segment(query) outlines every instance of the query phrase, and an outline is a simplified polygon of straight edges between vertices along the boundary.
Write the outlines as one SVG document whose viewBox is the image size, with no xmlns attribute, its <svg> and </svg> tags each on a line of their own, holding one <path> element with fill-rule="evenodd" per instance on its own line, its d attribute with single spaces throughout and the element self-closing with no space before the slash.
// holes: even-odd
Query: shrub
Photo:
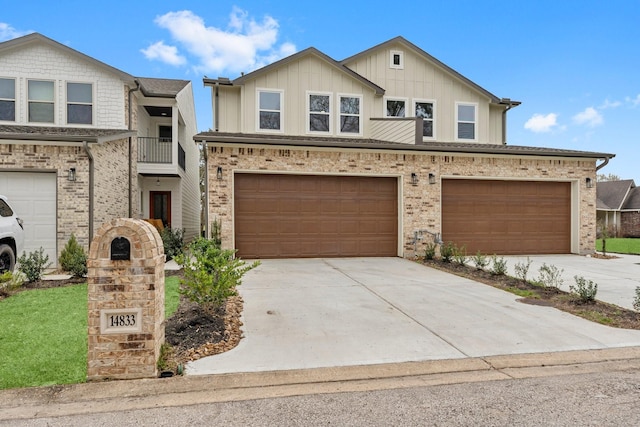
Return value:
<svg viewBox="0 0 640 427">
<path fill-rule="evenodd" d="M 515 271 L 516 277 L 526 282 L 528 273 L 532 262 L 528 256 L 527 258 L 527 262 L 525 263 L 519 263 L 521 262 L 516 263 L 514 267 Z"/>
<path fill-rule="evenodd" d="M 0 275 L 0 295 L 6 295 L 10 292 L 18 288 L 22 285 L 25 280 L 25 275 L 17 271 L 13 272 L 7 271 Z"/>
<path fill-rule="evenodd" d="M 480 270 L 484 269 L 489 263 L 489 259 L 485 256 L 480 253 L 479 249 L 475 256 L 472 257 L 474 263 L 476 267 L 476 269 Z"/>
<path fill-rule="evenodd" d="M 563 269 L 559 270 L 556 266 L 552 265 L 548 266 L 545 262 L 539 270 L 539 276 L 538 281 L 545 287 L 552 287 L 558 289 L 561 287 L 564 282 L 561 276 L 564 271 Z"/>
<path fill-rule="evenodd" d="M 84 277 L 87 273 L 87 255 L 85 252 L 83 247 L 79 245 L 74 234 L 72 234 L 71 237 L 60 254 L 59 262 L 62 269 L 73 274 L 76 277 Z"/>
<path fill-rule="evenodd" d="M 577 296 L 582 303 L 592 302 L 596 300 L 595 299 L 597 292 L 598 285 L 591 280 L 586 280 L 583 276 L 574 276 L 576 286 L 570 285 L 570 292 Z"/>
<path fill-rule="evenodd" d="M 503 257 L 499 258 L 494 254 L 492 257 L 492 264 L 491 273 L 495 275 L 505 275 L 507 272 L 507 262 Z"/>
<path fill-rule="evenodd" d="M 460 247 L 462 248 L 454 247 L 454 251 L 453 258 L 454 262 L 460 265 L 465 265 L 467 261 L 466 249 L 465 246 Z"/>
<path fill-rule="evenodd" d="M 456 250 L 456 246 L 451 242 L 446 242 L 448 243 L 443 243 L 441 247 L 440 253 L 442 261 L 447 263 L 451 262 L 452 258 L 454 255 Z"/>
<path fill-rule="evenodd" d="M 435 258 L 437 245 L 436 243 L 427 243 L 425 249 L 425 254 L 424 259 L 427 260 L 432 260 Z"/>
<path fill-rule="evenodd" d="M 636 311 L 640 311 L 640 286 L 637 286 L 635 289 L 635 296 L 633 302 L 633 306 Z"/>
<path fill-rule="evenodd" d="M 163 243 L 166 260 L 170 260 L 174 258 L 183 252 L 184 240 L 183 236 L 184 234 L 184 229 L 173 229 L 168 227 L 163 229 L 160 233 Z"/>
<path fill-rule="evenodd" d="M 44 250 L 41 246 L 37 251 L 28 254 L 24 253 L 18 259 L 20 272 L 24 273 L 28 282 L 33 282 L 41 279 L 44 270 L 50 266 L 49 256 L 44 254 Z"/>
<path fill-rule="evenodd" d="M 249 265 L 235 256 L 235 250 L 224 250 L 217 248 L 215 241 L 199 238 L 190 245 L 185 253 L 179 254 L 176 258 L 176 262 L 182 266 L 184 277 L 181 281 L 180 293 L 190 300 L 208 308 L 217 307 L 223 304 L 228 297 L 237 295 L 236 287 L 240 285 L 242 276 L 248 271 L 258 266 L 259 262 L 257 261 Z"/>
</svg>

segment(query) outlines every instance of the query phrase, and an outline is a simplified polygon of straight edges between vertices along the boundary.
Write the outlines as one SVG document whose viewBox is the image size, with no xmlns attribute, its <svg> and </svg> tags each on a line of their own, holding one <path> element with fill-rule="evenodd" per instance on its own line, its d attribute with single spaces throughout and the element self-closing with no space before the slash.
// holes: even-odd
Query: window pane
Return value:
<svg viewBox="0 0 640 427">
<path fill-rule="evenodd" d="M 469 105 L 458 105 L 458 120 L 461 121 L 475 121 L 475 106 Z"/>
<path fill-rule="evenodd" d="M 387 117 L 405 117 L 405 101 L 389 100 L 387 102 Z"/>
<path fill-rule="evenodd" d="M 54 123 L 54 105 L 51 103 L 41 103 L 29 102 L 29 122 L 39 122 Z"/>
<path fill-rule="evenodd" d="M 359 114 L 360 112 L 359 103 L 360 99 L 355 97 L 340 97 L 340 112 L 347 114 Z"/>
<path fill-rule="evenodd" d="M 259 108 L 262 110 L 275 110 L 280 111 L 280 93 L 274 92 L 260 92 L 260 104 Z"/>
<path fill-rule="evenodd" d="M 433 119 L 433 104 L 431 103 L 416 103 L 415 114 L 416 117 L 421 117 L 427 119 Z"/>
<path fill-rule="evenodd" d="M 12 79 L 0 79 L 0 98 L 7 99 L 15 99 L 15 81 Z"/>
<path fill-rule="evenodd" d="M 84 124 L 92 124 L 92 106 L 90 105 L 69 104 L 67 107 L 67 123 Z"/>
<path fill-rule="evenodd" d="M 329 112 L 330 105 L 329 96 L 317 95 L 310 95 L 310 112 Z"/>
<path fill-rule="evenodd" d="M 280 130 L 280 113 L 276 112 L 268 112 L 260 111 L 260 129 Z"/>
<path fill-rule="evenodd" d="M 67 83 L 67 102 L 92 103 L 92 84 L 72 83 Z"/>
<path fill-rule="evenodd" d="M 426 137 L 433 137 L 433 121 L 431 120 L 423 120 L 423 136 Z"/>
<path fill-rule="evenodd" d="M 15 121 L 15 101 L 0 101 L 0 120 L 5 121 Z"/>
<path fill-rule="evenodd" d="M 360 133 L 359 124 L 359 117 L 353 116 L 341 116 L 340 120 L 341 122 L 341 132 L 346 133 Z"/>
<path fill-rule="evenodd" d="M 310 114 L 310 131 L 325 132 L 329 132 L 329 115 L 325 114 Z"/>
<path fill-rule="evenodd" d="M 54 98 L 54 86 L 53 82 L 41 81 L 28 81 L 28 94 L 29 100 L 36 101 L 49 101 L 53 102 Z"/>
<path fill-rule="evenodd" d="M 475 125 L 472 123 L 458 123 L 458 138 L 461 139 L 475 139 Z"/>
<path fill-rule="evenodd" d="M 0 199 L 0 216 L 4 217 L 8 217 L 13 215 L 13 211 L 11 209 L 6 203 L 4 200 Z"/>
</svg>

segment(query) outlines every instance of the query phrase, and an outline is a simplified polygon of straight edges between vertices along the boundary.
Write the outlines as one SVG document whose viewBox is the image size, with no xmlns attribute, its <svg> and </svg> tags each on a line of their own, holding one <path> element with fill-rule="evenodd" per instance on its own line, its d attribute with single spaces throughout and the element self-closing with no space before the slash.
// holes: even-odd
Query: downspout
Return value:
<svg viewBox="0 0 640 427">
<path fill-rule="evenodd" d="M 219 107 L 219 82 L 217 81 L 215 82 L 214 99 L 214 128 L 216 132 L 219 131 L 218 121 L 219 119 L 219 115 L 218 111 Z"/>
<path fill-rule="evenodd" d="M 209 177 L 208 168 L 208 148 L 206 140 L 202 140 L 202 145 L 204 161 L 205 183 L 204 187 L 205 197 L 203 209 L 205 226 L 205 234 L 204 238 L 208 239 L 210 238 L 209 219 L 208 211 L 209 207 L 209 191 L 208 193 L 209 184 L 208 175 Z"/>
<path fill-rule="evenodd" d="M 602 168 L 606 166 L 609 162 L 610 158 L 605 158 L 602 164 L 598 165 L 596 168 L 596 172 L 598 171 Z"/>
<path fill-rule="evenodd" d="M 506 145 L 507 141 L 506 135 L 507 127 L 506 120 L 507 122 L 507 112 L 511 109 L 513 108 L 513 104 L 511 102 L 507 102 L 509 103 L 506 103 L 506 107 L 502 113 L 503 117 L 502 122 L 502 134 L 503 136 L 502 141 L 503 145 Z"/>
<path fill-rule="evenodd" d="M 94 174 L 94 158 L 88 145 L 87 141 L 83 141 L 83 146 L 86 153 L 89 159 L 89 218 L 89 242 L 90 244 L 93 238 L 94 223 Z"/>
<path fill-rule="evenodd" d="M 133 137 L 129 135 L 128 142 L 128 207 L 128 214 L 129 218 L 132 218 L 132 211 L 133 213 L 132 204 L 132 167 L 133 163 L 132 159 L 133 151 Z M 128 94 L 128 129 L 132 131 L 132 92 L 139 90 L 140 86 L 139 81 L 135 78 L 136 88 L 129 89 Z"/>
</svg>

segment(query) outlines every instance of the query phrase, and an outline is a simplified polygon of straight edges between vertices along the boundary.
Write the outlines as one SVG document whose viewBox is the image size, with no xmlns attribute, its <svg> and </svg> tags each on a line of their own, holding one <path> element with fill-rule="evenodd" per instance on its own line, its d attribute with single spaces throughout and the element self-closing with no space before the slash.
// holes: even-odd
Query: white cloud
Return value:
<svg viewBox="0 0 640 427">
<path fill-rule="evenodd" d="M 622 104 L 622 102 L 618 101 L 609 101 L 609 99 L 605 99 L 605 101 L 597 108 L 603 110 L 601 109 L 615 108 L 620 107 Z"/>
<path fill-rule="evenodd" d="M 630 104 L 632 105 L 630 106 L 637 107 L 639 104 L 640 106 L 640 94 L 637 94 L 635 98 L 627 97 L 625 99 L 626 102 Z"/>
<path fill-rule="evenodd" d="M 34 31 L 19 31 L 14 28 L 10 25 L 6 23 L 0 22 L 0 41 L 4 41 L 12 39 L 26 35 Z"/>
<path fill-rule="evenodd" d="M 258 22 L 251 18 L 247 12 L 235 6 L 229 17 L 228 25 L 226 29 L 207 26 L 202 18 L 188 10 L 167 13 L 155 19 L 155 23 L 162 28 L 167 29 L 178 45 L 199 61 L 193 68 L 197 73 L 233 72 L 249 72 L 296 52 L 295 44 L 287 43 L 277 45 L 279 25 L 275 19 L 269 16 L 265 16 L 262 21 Z M 173 57 L 180 57 L 176 48 Z"/>
<path fill-rule="evenodd" d="M 590 127 L 595 127 L 603 124 L 604 121 L 602 116 L 597 110 L 592 107 L 588 107 L 583 111 L 573 116 L 574 123 L 581 125 L 586 125 Z"/>
<path fill-rule="evenodd" d="M 146 49 L 140 49 L 147 59 L 155 60 L 159 60 L 168 64 L 176 66 L 182 65 L 186 63 L 186 58 L 178 54 L 178 50 L 175 46 L 171 46 L 165 45 L 163 41 L 159 41 L 151 45 Z"/>
<path fill-rule="evenodd" d="M 546 115 L 539 114 L 535 114 L 525 123 L 524 128 L 536 133 L 544 133 L 552 131 L 558 124 L 557 121 L 557 114 L 553 113 L 550 113 Z"/>
</svg>

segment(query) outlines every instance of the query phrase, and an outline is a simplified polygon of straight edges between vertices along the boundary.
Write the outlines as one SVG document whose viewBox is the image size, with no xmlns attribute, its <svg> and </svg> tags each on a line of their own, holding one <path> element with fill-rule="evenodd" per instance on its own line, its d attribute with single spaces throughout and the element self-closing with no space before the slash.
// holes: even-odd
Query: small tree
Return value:
<svg viewBox="0 0 640 427">
<path fill-rule="evenodd" d="M 24 251 L 18 260 L 19 264 L 19 271 L 23 273 L 26 277 L 28 282 L 32 282 L 40 280 L 46 268 L 48 268 L 51 264 L 49 261 L 49 256 L 44 254 L 44 250 L 41 246 L 38 251 L 31 252 L 27 255 Z"/>
<path fill-rule="evenodd" d="M 482 254 L 480 250 L 479 249 L 475 256 L 472 257 L 473 261 L 475 265 L 477 270 L 482 270 L 489 264 L 489 260 L 486 256 Z"/>
<path fill-rule="evenodd" d="M 60 254 L 59 262 L 62 269 L 71 273 L 76 277 L 84 277 L 87 273 L 87 255 L 84 250 L 84 248 L 78 243 L 74 233 L 71 237 Z"/>
<path fill-rule="evenodd" d="M 517 279 L 518 278 L 524 281 L 527 281 L 527 278 L 528 272 L 532 263 L 531 259 L 527 256 L 527 262 L 525 263 L 521 263 L 519 262 L 515 264 L 514 268 Z"/>
</svg>

